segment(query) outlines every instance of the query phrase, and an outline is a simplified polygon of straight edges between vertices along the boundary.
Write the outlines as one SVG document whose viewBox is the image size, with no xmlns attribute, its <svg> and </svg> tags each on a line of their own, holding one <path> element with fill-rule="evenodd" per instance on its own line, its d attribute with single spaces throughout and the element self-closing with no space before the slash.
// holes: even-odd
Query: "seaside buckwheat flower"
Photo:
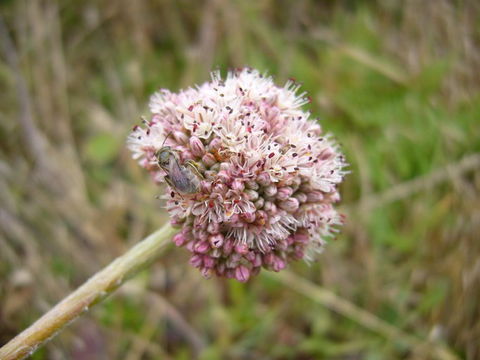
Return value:
<svg viewBox="0 0 480 360">
<path fill-rule="evenodd" d="M 289 80 L 284 87 L 275 86 L 272 79 L 251 68 L 228 72 L 226 79 L 222 79 L 219 72 L 213 72 L 211 81 L 177 93 L 161 90 L 152 96 L 150 102 L 151 117 L 144 121 L 144 126 L 135 126 L 128 140 L 134 158 L 149 171 L 156 183 L 168 182 L 165 200 L 172 224 L 182 228 L 173 239 L 175 244 L 191 252 L 190 263 L 201 271 L 204 276 L 218 275 L 244 282 L 263 268 L 279 272 L 291 261 L 311 257 L 322 249 L 326 240 L 337 232 L 344 219 L 332 205 L 340 199 L 337 186 L 344 178 L 346 164 L 343 156 L 329 135 L 324 134 L 318 122 L 309 119 L 310 114 L 301 108 L 309 102 L 304 93 L 298 94 L 299 85 Z M 173 180 L 187 180 L 193 190 L 182 192 Z M 170 168 L 159 166 L 159 156 L 167 164 L 172 161 Z M 166 147 L 170 150 L 160 154 Z"/>
</svg>

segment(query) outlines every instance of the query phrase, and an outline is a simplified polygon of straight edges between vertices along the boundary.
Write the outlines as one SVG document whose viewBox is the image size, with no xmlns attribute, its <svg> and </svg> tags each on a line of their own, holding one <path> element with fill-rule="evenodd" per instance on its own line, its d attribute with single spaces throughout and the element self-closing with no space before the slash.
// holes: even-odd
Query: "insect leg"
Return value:
<svg viewBox="0 0 480 360">
<path fill-rule="evenodd" d="M 168 186 L 172 187 L 170 188 L 175 188 L 171 180 L 167 174 L 164 178 L 164 179 Z"/>
<path fill-rule="evenodd" d="M 182 199 L 183 201 L 184 199 L 182 195 L 176 188 L 172 182 L 169 176 L 167 174 L 164 178 L 164 179 L 168 186 L 174 190 Z"/>
<path fill-rule="evenodd" d="M 198 165 L 192 160 L 186 160 L 184 163 L 184 165 L 190 167 L 190 168 L 194 173 L 196 175 L 201 179 L 204 179 L 204 176 L 200 173 L 198 169 Z"/>
</svg>

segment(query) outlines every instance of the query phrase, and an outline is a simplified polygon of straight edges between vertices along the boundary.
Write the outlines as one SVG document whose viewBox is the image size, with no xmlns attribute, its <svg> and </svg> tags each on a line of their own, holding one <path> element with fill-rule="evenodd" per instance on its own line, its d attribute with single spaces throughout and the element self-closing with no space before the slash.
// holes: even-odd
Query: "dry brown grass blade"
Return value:
<svg viewBox="0 0 480 360">
<path fill-rule="evenodd" d="M 185 339 L 192 347 L 194 353 L 198 354 L 202 352 L 205 348 L 207 346 L 205 338 L 194 328 L 189 324 L 185 318 L 177 308 L 170 303 L 164 298 L 158 294 L 151 292 L 147 294 L 149 300 L 156 306 L 163 309 L 167 318 L 171 321 L 178 330 L 183 335 Z"/>
<path fill-rule="evenodd" d="M 325 42 L 341 53 L 355 61 L 373 70 L 400 85 L 405 86 L 408 81 L 408 74 L 396 66 L 381 59 L 361 49 L 350 44 L 341 42 L 333 32 L 327 29 L 322 28 L 318 28 L 312 32 L 312 36 L 317 39 Z"/>
<path fill-rule="evenodd" d="M 1 49 L 7 61 L 7 63 L 15 77 L 15 89 L 18 101 L 19 114 L 18 119 L 22 132 L 25 147 L 32 159 L 36 161 L 37 166 L 43 171 L 48 172 L 48 157 L 46 151 L 47 143 L 46 139 L 36 125 L 32 116 L 32 106 L 26 82 L 20 70 L 19 59 L 18 54 L 2 16 L 0 16 L 0 39 Z"/>
<path fill-rule="evenodd" d="M 154 306 L 150 306 L 146 308 L 146 313 L 144 323 L 138 332 L 138 338 L 132 339 L 130 349 L 126 353 L 124 357 L 125 360 L 141 360 L 144 356 L 148 349 L 147 344 L 153 342 L 152 339 L 162 318 L 163 313 L 162 308 Z"/>
<path fill-rule="evenodd" d="M 413 349 L 426 349 L 430 353 L 435 355 L 435 359 L 446 360 L 460 359 L 449 349 L 441 344 L 435 344 L 415 337 L 390 324 L 373 314 L 363 309 L 343 298 L 326 289 L 288 271 L 283 271 L 278 273 L 265 272 L 265 275 L 274 280 L 278 281 L 299 293 L 316 302 L 356 322 L 364 327 L 381 335 L 389 339 L 394 339 L 407 345 Z"/>
<path fill-rule="evenodd" d="M 144 324 L 139 332 L 140 338 L 133 341 L 129 352 L 124 356 L 125 360 L 141 360 L 148 349 L 147 345 L 150 341 L 158 327 L 158 324 L 162 318 L 167 318 L 182 335 L 186 341 L 191 345 L 194 354 L 200 354 L 206 346 L 206 341 L 186 320 L 179 310 L 178 310 L 164 298 L 161 295 L 151 291 L 147 291 L 144 295 L 144 301 L 148 311 Z"/>
<path fill-rule="evenodd" d="M 123 255 L 98 272 L 72 293 L 56 305 L 33 324 L 9 342 L 0 348 L 0 360 L 13 360 L 22 359 L 33 354 L 38 348 L 50 340 L 66 326 L 85 312 L 92 306 L 101 301 L 132 276 L 158 258 L 167 243 L 166 239 L 170 238 L 176 231 L 167 223 L 163 227 L 140 242 Z"/>
<path fill-rule="evenodd" d="M 103 325 L 103 330 L 108 333 L 117 338 L 121 338 L 125 337 L 132 343 L 138 343 L 145 347 L 145 354 L 150 356 L 150 358 L 155 359 L 169 360 L 173 358 L 158 344 L 154 342 L 147 340 L 141 336 L 139 336 L 136 332 L 130 331 L 123 329 L 120 331 Z M 119 356 L 123 356 L 123 351 L 119 354 Z"/>
<path fill-rule="evenodd" d="M 407 81 L 407 76 L 399 69 L 395 67 L 391 64 L 389 64 L 378 59 L 363 50 L 350 45 L 339 45 L 338 50 L 342 53 L 348 56 L 354 60 L 374 70 L 395 82 L 401 85 L 406 85 Z"/>
<path fill-rule="evenodd" d="M 450 178 L 454 178 L 473 170 L 480 170 L 480 153 L 474 153 L 465 156 L 459 161 L 451 163 L 441 168 L 435 170 L 430 173 L 400 184 L 393 186 L 384 192 L 368 196 L 361 200 L 356 207 L 363 212 L 379 207 L 391 202 L 405 198 L 413 194 L 432 187 L 446 181 Z"/>
</svg>

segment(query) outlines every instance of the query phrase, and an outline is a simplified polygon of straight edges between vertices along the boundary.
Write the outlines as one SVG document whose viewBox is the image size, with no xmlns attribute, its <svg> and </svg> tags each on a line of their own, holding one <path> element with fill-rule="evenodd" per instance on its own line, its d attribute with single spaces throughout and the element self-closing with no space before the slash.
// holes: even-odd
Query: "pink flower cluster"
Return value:
<svg viewBox="0 0 480 360">
<path fill-rule="evenodd" d="M 165 196 L 172 223 L 182 229 L 173 239 L 176 245 L 184 247 L 191 253 L 190 263 L 208 277 L 213 274 L 235 279 L 244 282 L 264 268 L 275 271 L 283 270 L 290 261 L 309 257 L 322 250 L 326 239 L 336 233 L 343 220 L 332 205 L 340 199 L 337 187 L 346 173 L 344 157 L 330 137 L 324 134 L 318 122 L 309 119 L 309 113 L 302 110 L 302 106 L 309 102 L 304 93 L 298 94 L 299 85 L 289 80 L 284 87 L 277 87 L 271 79 L 251 68 L 228 72 L 226 79 L 222 79 L 219 72 L 213 72 L 211 81 L 178 93 L 162 90 L 152 96 L 150 102 L 151 118 L 144 121 L 145 127 L 136 126 L 128 140 L 134 158 L 151 173 L 155 182 L 162 183 L 167 174 L 171 178 L 180 174 L 170 174 L 158 166 L 158 151 L 166 145 L 173 150 L 171 157 L 190 174 L 194 173 L 198 183 L 198 192 L 182 194 L 171 181 Z M 188 160 L 194 161 L 197 171 L 193 172 L 185 165 Z"/>
</svg>

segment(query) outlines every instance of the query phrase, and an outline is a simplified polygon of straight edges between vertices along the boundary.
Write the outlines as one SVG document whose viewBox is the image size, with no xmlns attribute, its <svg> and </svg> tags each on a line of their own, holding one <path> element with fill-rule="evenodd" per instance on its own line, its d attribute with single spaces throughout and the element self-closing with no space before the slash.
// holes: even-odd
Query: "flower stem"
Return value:
<svg viewBox="0 0 480 360">
<path fill-rule="evenodd" d="M 158 258 L 166 244 L 176 231 L 167 223 L 163 227 L 146 238 L 93 276 L 86 282 L 50 310 L 29 327 L 6 344 L 0 348 L 0 360 L 13 360 L 22 359 L 32 354 L 39 347 L 59 333 L 64 327 L 85 312 L 93 305 L 101 301 L 130 278 Z"/>
</svg>

